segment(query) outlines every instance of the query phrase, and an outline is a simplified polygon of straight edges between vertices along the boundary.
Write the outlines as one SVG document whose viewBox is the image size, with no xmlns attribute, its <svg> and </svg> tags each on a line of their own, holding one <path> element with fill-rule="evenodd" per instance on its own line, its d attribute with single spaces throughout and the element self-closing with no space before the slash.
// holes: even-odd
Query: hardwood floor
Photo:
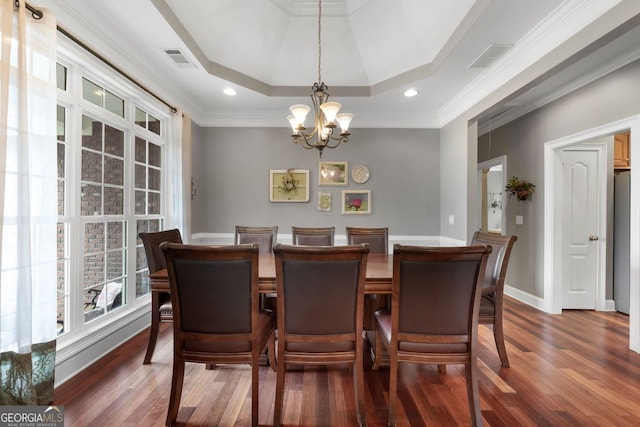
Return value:
<svg viewBox="0 0 640 427">
<path fill-rule="evenodd" d="M 640 355 L 628 350 L 628 317 L 619 313 L 584 311 L 566 311 L 561 315 L 548 315 L 507 297 L 505 307 L 505 332 L 511 368 L 501 369 L 490 328 L 480 325 L 479 385 L 484 426 L 625 426 L 640 425 Z M 172 347 L 171 324 L 163 324 L 151 365 L 142 365 L 148 335 L 144 332 L 107 355 L 96 364 L 55 390 L 55 404 L 64 405 L 66 426 L 163 426 L 166 414 L 171 376 Z M 205 370 L 201 364 L 187 364 L 178 422 L 186 426 L 250 426 L 250 367 L 241 365 L 220 366 L 214 370 Z M 404 365 L 400 369 L 398 426 L 416 426 L 469 425 L 470 419 L 462 367 L 449 365 L 445 375 L 439 375 L 435 366 Z M 292 367 L 287 375 L 284 416 L 286 426 L 351 426 L 356 424 L 352 378 L 346 368 Z M 367 414 L 369 426 L 385 426 L 387 417 L 388 369 L 372 372 L 368 360 L 365 366 Z M 275 374 L 267 366 L 260 370 L 260 425 L 272 425 L 275 393 Z"/>
</svg>

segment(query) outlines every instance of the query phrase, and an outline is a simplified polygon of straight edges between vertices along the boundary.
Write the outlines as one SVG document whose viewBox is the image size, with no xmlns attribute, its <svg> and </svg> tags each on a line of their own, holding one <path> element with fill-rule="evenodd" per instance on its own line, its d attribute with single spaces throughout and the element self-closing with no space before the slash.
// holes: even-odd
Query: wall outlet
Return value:
<svg viewBox="0 0 640 427">
<path fill-rule="evenodd" d="M 515 224 L 518 225 L 523 225 L 523 216 L 521 215 L 516 215 L 515 220 Z"/>
<path fill-rule="evenodd" d="M 455 224 L 454 215 L 449 215 L 449 225 L 453 225 Z"/>
</svg>

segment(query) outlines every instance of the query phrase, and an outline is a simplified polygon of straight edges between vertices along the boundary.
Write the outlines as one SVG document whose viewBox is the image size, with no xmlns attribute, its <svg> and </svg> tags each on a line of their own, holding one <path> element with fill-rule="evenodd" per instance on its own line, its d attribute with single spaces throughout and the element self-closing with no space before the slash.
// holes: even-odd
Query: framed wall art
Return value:
<svg viewBox="0 0 640 427">
<path fill-rule="evenodd" d="M 270 202 L 309 202 L 309 170 L 299 169 L 281 169 L 273 170 L 270 170 L 270 182 L 269 186 L 270 196 Z"/>
<path fill-rule="evenodd" d="M 348 186 L 348 162 L 327 162 L 319 161 L 319 185 L 326 186 Z"/>
<path fill-rule="evenodd" d="M 342 214 L 371 214 L 371 190 L 342 190 Z"/>
<path fill-rule="evenodd" d="M 327 212 L 332 210 L 332 194 L 328 192 L 318 192 L 318 210 Z"/>
</svg>

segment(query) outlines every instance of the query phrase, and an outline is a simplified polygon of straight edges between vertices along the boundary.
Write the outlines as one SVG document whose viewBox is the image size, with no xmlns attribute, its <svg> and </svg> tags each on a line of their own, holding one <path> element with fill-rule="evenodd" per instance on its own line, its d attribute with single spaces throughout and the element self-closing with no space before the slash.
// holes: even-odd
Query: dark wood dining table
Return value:
<svg viewBox="0 0 640 427">
<path fill-rule="evenodd" d="M 367 267 L 365 285 L 365 294 L 391 294 L 392 277 L 393 269 L 393 254 L 368 254 Z M 261 293 L 272 293 L 276 292 L 275 259 L 273 255 L 261 255 L 259 262 L 259 284 Z M 150 284 L 152 293 L 169 293 L 169 287 L 167 270 L 163 269 L 149 275 L 150 279 Z"/>
</svg>

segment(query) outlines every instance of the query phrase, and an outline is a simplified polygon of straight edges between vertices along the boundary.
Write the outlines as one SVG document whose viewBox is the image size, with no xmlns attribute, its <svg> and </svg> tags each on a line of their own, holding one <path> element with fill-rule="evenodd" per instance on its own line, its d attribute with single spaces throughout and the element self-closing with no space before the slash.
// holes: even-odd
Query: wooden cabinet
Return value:
<svg viewBox="0 0 640 427">
<path fill-rule="evenodd" d="M 624 133 L 616 134 L 614 141 L 614 169 L 630 169 L 630 132 L 626 132 Z"/>
</svg>

